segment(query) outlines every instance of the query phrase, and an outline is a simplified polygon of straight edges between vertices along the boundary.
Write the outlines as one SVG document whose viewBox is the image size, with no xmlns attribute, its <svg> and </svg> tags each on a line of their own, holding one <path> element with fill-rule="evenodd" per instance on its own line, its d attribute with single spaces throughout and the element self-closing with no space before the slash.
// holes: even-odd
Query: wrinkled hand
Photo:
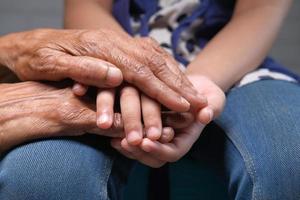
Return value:
<svg viewBox="0 0 300 200">
<path fill-rule="evenodd" d="M 115 115 L 113 126 L 107 130 L 100 130 L 96 124 L 96 111 L 94 103 L 86 98 L 79 98 L 73 94 L 72 90 L 69 88 L 60 89 L 53 86 L 35 82 L 22 82 L 24 83 L 8 84 L 0 84 L 0 90 L 1 94 L 0 99 L 0 150 L 5 150 L 11 147 L 29 140 L 46 137 L 65 136 L 70 136 L 81 135 L 87 132 L 112 137 L 122 137 L 124 134 L 120 115 Z"/>
<path fill-rule="evenodd" d="M 175 162 L 187 153 L 195 142 L 199 137 L 205 126 L 206 125 L 195 122 L 184 128 L 175 128 L 175 135 L 174 139 L 170 142 L 165 144 L 158 141 L 154 141 L 147 138 L 143 139 L 139 146 L 134 146 L 129 143 L 126 138 L 120 138 L 112 139 L 111 145 L 121 153 L 129 158 L 137 160 L 149 166 L 154 167 L 160 167 L 168 162 Z M 187 76 L 196 87 L 198 91 L 206 96 L 208 100 L 208 105 L 200 111 L 197 115 L 202 117 L 206 117 L 208 122 L 219 115 L 223 109 L 225 102 L 225 96 L 223 91 L 213 82 L 209 79 L 205 77 L 201 76 Z"/>
<path fill-rule="evenodd" d="M 171 110 L 180 111 L 187 111 L 192 107 L 197 108 L 202 106 L 206 103 L 206 99 L 196 91 L 184 75 L 179 69 L 178 65 L 171 56 L 166 53 L 154 40 L 147 38 L 133 38 L 127 35 L 105 30 L 65 30 L 40 29 L 21 33 L 11 34 L 1 39 L 9 41 L 6 43 L 12 44 L 12 48 L 7 48 L 3 52 L 7 56 L 2 56 L 3 63 L 9 67 L 22 80 L 45 80 L 58 81 L 66 78 L 70 78 L 85 85 L 96 86 L 100 88 L 107 87 L 114 87 L 120 84 L 123 76 L 124 80 L 134 85 L 149 96 L 157 100 Z"/>
</svg>

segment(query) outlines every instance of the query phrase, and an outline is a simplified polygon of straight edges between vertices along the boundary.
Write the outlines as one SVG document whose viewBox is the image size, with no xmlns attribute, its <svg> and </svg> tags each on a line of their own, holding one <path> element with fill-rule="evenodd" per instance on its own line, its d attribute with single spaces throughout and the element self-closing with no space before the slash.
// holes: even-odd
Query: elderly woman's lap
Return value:
<svg viewBox="0 0 300 200">
<path fill-rule="evenodd" d="M 36 141 L 31 143 L 25 144 L 14 149 L 4 155 L 1 161 L 0 176 L 0 199 L 11 199 L 15 200 L 22 199 L 48 199 L 79 199 L 84 200 L 103 199 L 115 199 L 118 194 L 115 187 L 120 185 L 122 181 L 120 173 L 126 174 L 129 169 L 129 162 L 123 160 L 122 165 L 123 171 L 116 166 L 112 172 L 113 165 L 119 158 L 111 148 L 105 138 L 94 136 L 83 136 L 75 139 L 67 138 L 60 138 Z"/>
</svg>

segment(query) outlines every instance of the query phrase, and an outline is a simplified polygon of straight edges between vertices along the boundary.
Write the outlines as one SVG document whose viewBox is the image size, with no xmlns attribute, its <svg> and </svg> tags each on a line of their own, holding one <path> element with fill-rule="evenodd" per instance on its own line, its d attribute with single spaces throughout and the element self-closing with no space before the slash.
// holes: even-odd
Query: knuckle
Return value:
<svg viewBox="0 0 300 200">
<path fill-rule="evenodd" d="M 89 119 L 90 115 L 90 111 L 88 108 L 75 105 L 70 101 L 66 101 L 62 103 L 58 110 L 59 117 L 62 122 L 67 124 L 80 123 L 80 122 L 85 123 Z"/>
<path fill-rule="evenodd" d="M 149 74 L 149 70 L 147 66 L 143 65 L 136 65 L 133 69 L 133 71 L 134 73 L 139 75 L 140 76 L 144 76 L 148 74 Z"/>
<path fill-rule="evenodd" d="M 182 76 L 176 76 L 175 80 L 174 85 L 176 88 L 184 88 L 185 84 Z"/>
<path fill-rule="evenodd" d="M 145 42 L 155 46 L 159 46 L 159 44 L 154 38 L 150 37 L 144 37 L 143 39 Z"/>
<path fill-rule="evenodd" d="M 102 31 L 88 30 L 82 30 L 78 32 L 76 50 L 75 49 L 76 54 L 81 55 L 89 55 L 94 53 L 96 55 L 102 55 L 101 52 L 104 52 L 100 50 L 100 48 L 108 45 L 102 45 L 99 43 L 99 39 L 103 38 L 101 40 L 103 44 L 107 41 L 104 39 Z M 101 49 L 103 50 L 105 50 L 105 49 Z"/>
<path fill-rule="evenodd" d="M 131 83 L 138 86 L 141 84 L 145 86 L 146 88 L 149 84 L 147 83 L 152 83 L 154 77 L 152 72 L 149 69 L 148 72 L 139 74 L 133 74 L 131 77 Z M 146 83 L 148 84 L 145 84 Z"/>
<path fill-rule="evenodd" d="M 152 43 L 153 42 L 153 38 L 149 37 L 144 37 L 142 38 L 145 42 Z"/>
<path fill-rule="evenodd" d="M 78 34 L 78 40 L 81 42 L 87 42 L 91 40 L 93 38 L 95 38 L 95 33 L 93 31 L 87 30 L 79 30 L 77 36 Z"/>
<path fill-rule="evenodd" d="M 148 62 L 149 66 L 151 66 L 155 74 L 160 74 L 165 72 L 166 70 L 166 66 L 167 68 L 166 62 L 163 57 L 160 56 L 154 53 L 148 56 Z"/>
<path fill-rule="evenodd" d="M 52 55 L 50 55 L 43 49 L 39 49 L 41 50 L 36 51 L 35 55 L 30 59 L 28 67 L 33 71 L 38 72 L 42 72 L 46 69 L 53 65 L 54 60 Z"/>
<path fill-rule="evenodd" d="M 139 83 L 143 83 L 145 80 L 145 79 L 149 79 L 150 76 L 151 78 L 152 73 L 148 66 L 144 65 L 141 63 L 132 63 L 129 65 L 133 67 L 129 68 L 128 67 L 125 71 L 124 76 L 127 81 L 133 84 Z"/>
</svg>

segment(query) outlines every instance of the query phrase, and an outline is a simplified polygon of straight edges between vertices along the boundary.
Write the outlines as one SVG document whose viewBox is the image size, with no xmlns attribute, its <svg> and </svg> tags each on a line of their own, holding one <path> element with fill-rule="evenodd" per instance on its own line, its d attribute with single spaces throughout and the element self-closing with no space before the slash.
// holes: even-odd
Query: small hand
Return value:
<svg viewBox="0 0 300 200">
<path fill-rule="evenodd" d="M 143 163 L 152 167 L 159 167 L 168 162 L 172 162 L 176 161 L 186 154 L 200 135 L 205 125 L 197 122 L 194 122 L 186 128 L 175 129 L 175 136 L 173 140 L 168 143 L 161 143 L 157 141 L 152 141 L 145 137 L 139 146 L 134 146 L 130 145 L 126 139 L 121 139 L 117 138 L 112 140 L 112 146 L 118 150 L 122 154 L 130 158 L 138 160 Z M 225 103 L 225 96 L 222 90 L 214 83 L 206 77 L 198 76 L 187 76 L 201 93 L 206 95 L 208 100 L 208 106 L 204 108 L 197 113 L 198 118 L 201 118 L 201 120 L 209 122 L 215 117 L 217 117 L 221 112 Z"/>
<path fill-rule="evenodd" d="M 126 137 L 128 141 L 131 145 L 137 145 L 141 142 L 144 135 L 152 140 L 158 140 L 164 142 L 169 142 L 174 137 L 174 132 L 172 128 L 168 127 L 162 128 L 160 104 L 156 102 L 152 99 L 144 95 L 140 96 L 138 90 L 132 86 L 127 85 L 120 89 L 120 106 L 122 119 L 122 123 L 124 126 L 124 130 Z M 97 124 L 99 128 L 104 129 L 110 128 L 113 122 L 113 118 L 115 99 L 115 90 L 106 89 L 104 90 L 99 90 L 97 97 Z M 172 118 L 172 116 L 168 117 L 166 121 L 170 121 Z M 143 121 L 142 123 L 141 116 L 143 116 Z M 165 125 L 169 125 L 166 122 Z"/>
<path fill-rule="evenodd" d="M 192 82 L 197 91 L 202 94 L 206 97 L 208 102 L 206 106 L 199 110 L 196 114 L 197 121 L 203 124 L 207 124 L 220 115 L 224 107 L 226 99 L 225 95 L 221 88 L 216 85 L 213 81 L 208 78 L 204 76 L 198 75 L 187 75 L 188 79 Z"/>
</svg>

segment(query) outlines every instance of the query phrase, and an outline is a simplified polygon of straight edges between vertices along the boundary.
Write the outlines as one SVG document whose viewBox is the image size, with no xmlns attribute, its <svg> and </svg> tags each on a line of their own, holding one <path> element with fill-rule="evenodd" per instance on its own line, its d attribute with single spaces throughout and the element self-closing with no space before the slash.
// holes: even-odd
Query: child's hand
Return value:
<svg viewBox="0 0 300 200">
<path fill-rule="evenodd" d="M 205 125 L 195 122 L 186 128 L 180 129 L 180 128 L 175 130 L 175 138 L 171 142 L 164 144 L 157 141 L 152 141 L 145 137 L 142 142 L 139 146 L 132 146 L 128 144 L 127 140 L 123 139 L 112 139 L 112 146 L 127 157 L 138 160 L 143 163 L 152 167 L 159 167 L 168 162 L 172 162 L 176 161 L 186 154 L 200 135 Z M 208 105 L 197 113 L 198 117 L 206 118 L 208 123 L 214 118 L 218 116 L 221 112 L 225 103 L 225 96 L 222 90 L 214 83 L 206 77 L 198 76 L 189 76 L 189 78 L 199 91 L 199 92 L 207 96 L 208 101 Z"/>
<path fill-rule="evenodd" d="M 162 121 L 161 116 L 160 104 L 148 97 L 143 95 L 140 95 L 137 89 L 131 86 L 124 86 L 120 91 L 120 105 L 122 121 L 121 123 L 124 127 L 125 135 L 129 144 L 134 145 L 138 145 L 145 136 L 152 140 L 157 140 L 163 143 L 170 142 L 174 136 L 174 132 L 173 128 L 167 127 L 162 128 Z M 105 89 L 103 90 L 99 90 L 97 97 L 97 123 L 99 128 L 103 129 L 107 129 L 111 127 L 114 122 L 114 117 L 115 89 Z M 168 124 L 176 123 L 173 119 L 179 117 L 175 113 L 171 114 L 167 112 L 162 115 L 166 119 L 164 125 L 168 126 Z M 187 114 L 181 116 L 180 120 L 186 123 L 190 124 L 193 120 L 193 118 L 187 116 L 189 115 Z M 181 123 L 177 123 L 176 126 L 185 126 Z"/>
<path fill-rule="evenodd" d="M 120 90 L 120 101 L 121 113 L 124 124 L 124 130 L 126 135 L 126 139 L 130 145 L 138 145 L 141 143 L 144 136 L 144 130 L 146 135 L 151 139 L 156 140 L 160 138 L 162 131 L 162 127 L 160 109 L 160 105 L 153 100 L 145 96 L 144 95 L 140 96 L 139 91 L 135 88 L 131 86 L 126 86 Z M 145 126 L 143 127 L 142 118 Z"/>
<path fill-rule="evenodd" d="M 206 106 L 197 112 L 196 116 L 199 122 L 203 124 L 207 124 L 213 120 L 215 118 L 219 116 L 222 111 L 225 104 L 225 102 L 226 98 L 224 93 L 221 88 L 208 78 L 204 76 L 196 75 L 187 75 L 188 79 L 192 82 L 195 88 L 197 89 L 198 93 L 202 94 L 206 97 L 208 102 L 207 106 Z"/>
<path fill-rule="evenodd" d="M 126 139 L 116 138 L 111 139 L 111 145 L 122 154 L 127 157 L 133 159 L 137 160 L 142 163 L 151 167 L 156 168 L 160 167 L 168 162 L 175 162 L 187 153 L 198 138 L 204 127 L 205 126 L 197 123 L 194 123 L 187 128 L 180 130 L 181 129 L 176 130 L 175 136 L 172 141 L 167 143 L 163 143 L 159 141 L 153 141 L 145 137 L 142 142 L 139 146 L 133 146 L 129 144 Z"/>
</svg>

